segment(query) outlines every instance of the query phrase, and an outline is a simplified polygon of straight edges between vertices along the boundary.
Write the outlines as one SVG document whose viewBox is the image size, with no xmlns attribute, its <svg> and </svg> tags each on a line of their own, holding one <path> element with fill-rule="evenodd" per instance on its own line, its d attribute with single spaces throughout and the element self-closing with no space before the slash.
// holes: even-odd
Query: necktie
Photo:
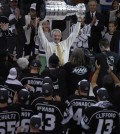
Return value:
<svg viewBox="0 0 120 134">
<path fill-rule="evenodd" d="M 91 14 L 91 18 L 93 19 L 94 15 L 93 11 Z"/>
<path fill-rule="evenodd" d="M 15 10 L 14 8 L 13 13 L 15 16 Z"/>
<path fill-rule="evenodd" d="M 60 65 L 63 65 L 62 54 L 60 47 L 59 43 L 58 45 L 57 43 L 57 54 L 59 58 L 60 62 Z"/>
</svg>

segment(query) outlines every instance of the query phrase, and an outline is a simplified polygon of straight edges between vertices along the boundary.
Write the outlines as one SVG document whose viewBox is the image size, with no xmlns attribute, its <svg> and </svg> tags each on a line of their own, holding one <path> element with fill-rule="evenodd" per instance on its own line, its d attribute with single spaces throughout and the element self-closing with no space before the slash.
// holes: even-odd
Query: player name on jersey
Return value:
<svg viewBox="0 0 120 134">
<path fill-rule="evenodd" d="M 42 81 L 38 80 L 40 79 L 36 80 L 37 79 L 33 80 L 28 80 L 28 84 L 37 85 L 42 85 Z"/>
<path fill-rule="evenodd" d="M 10 120 L 13 119 L 11 120 L 16 119 L 17 114 L 15 113 L 8 113 L 10 114 L 6 113 L 8 114 L 0 114 L 0 120 Z"/>
<path fill-rule="evenodd" d="M 89 107 L 95 104 L 94 102 L 86 101 L 74 101 L 72 104 L 72 106 L 82 106 Z"/>
<path fill-rule="evenodd" d="M 103 112 L 101 113 L 97 113 L 96 116 L 97 119 L 108 118 L 115 118 L 116 117 L 116 113 L 115 112 L 113 113 L 108 113 L 104 112 L 106 113 Z"/>
<path fill-rule="evenodd" d="M 37 105 L 37 111 L 42 111 L 47 112 L 54 113 L 54 108 L 50 107 L 42 106 Z"/>
<path fill-rule="evenodd" d="M 31 113 L 29 112 L 24 112 L 26 111 L 22 112 L 21 111 L 21 116 L 24 117 L 31 117 Z"/>
</svg>

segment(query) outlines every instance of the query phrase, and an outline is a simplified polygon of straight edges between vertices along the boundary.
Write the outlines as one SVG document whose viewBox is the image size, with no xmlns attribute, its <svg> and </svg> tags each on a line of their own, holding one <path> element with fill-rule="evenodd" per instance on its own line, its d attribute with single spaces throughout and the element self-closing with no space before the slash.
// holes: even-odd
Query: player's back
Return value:
<svg viewBox="0 0 120 134">
<path fill-rule="evenodd" d="M 22 85 L 11 84 L 9 83 L 5 83 L 1 85 L 0 86 L 2 88 L 3 88 L 7 89 L 9 98 L 8 99 L 8 104 L 12 104 L 13 103 L 13 99 L 15 94 L 15 92 L 19 92 L 20 90 L 24 88 Z"/>
<path fill-rule="evenodd" d="M 21 130 L 19 130 L 25 134 L 27 134 L 29 132 L 30 124 L 30 119 L 31 117 L 34 113 L 32 109 L 31 105 L 24 105 L 17 103 L 15 104 L 20 107 L 21 110 L 20 115 L 20 126 Z"/>
<path fill-rule="evenodd" d="M 59 67 L 58 69 L 58 67 L 53 69 L 52 67 L 52 69 L 48 67 L 46 68 L 45 69 L 41 74 L 43 77 L 49 76 L 52 80 L 53 82 L 53 91 L 52 95 L 54 96 L 59 95 L 63 101 L 65 101 L 67 96 L 68 96 L 67 86 L 66 83 L 67 85 L 66 80 L 66 72 L 63 68 Z"/>
<path fill-rule="evenodd" d="M 18 107 L 14 105 L 12 105 L 2 108 L 0 108 L 0 133 L 3 134 L 15 134 L 15 132 L 17 128 L 18 126 L 19 128 L 20 115 L 20 111 L 19 107 Z"/>
<path fill-rule="evenodd" d="M 21 82 L 23 85 L 28 84 L 31 86 L 33 86 L 35 90 L 35 92 L 42 92 L 42 83 L 43 79 L 39 74 L 27 73 L 28 74 L 24 74 L 21 79 Z"/>
<path fill-rule="evenodd" d="M 107 102 L 99 102 L 95 105 L 85 110 L 85 112 L 81 122 L 82 126 L 85 131 L 86 134 L 119 134 L 119 115 L 116 108 L 113 105 L 106 101 Z"/>
<path fill-rule="evenodd" d="M 41 75 L 32 73 L 26 73 L 28 74 L 24 74 L 21 79 L 21 83 L 24 85 L 28 84 L 29 85 L 34 88 L 32 89 L 34 90 L 30 90 L 31 92 L 31 96 L 30 101 L 32 101 L 37 98 L 37 97 L 42 96 L 42 91 L 43 77 L 42 79 Z"/>
<path fill-rule="evenodd" d="M 82 132 L 81 128 L 81 124 L 80 124 L 83 113 L 83 112 L 86 108 L 91 106 L 95 104 L 96 102 L 95 98 L 94 97 L 90 97 L 79 95 L 74 95 L 70 96 L 66 102 L 67 104 L 66 110 L 64 116 L 64 121 L 63 119 L 62 124 L 65 124 L 69 123 L 70 124 L 69 131 L 70 134 L 74 133 L 76 130 L 76 133 L 78 133 Z"/>
<path fill-rule="evenodd" d="M 63 120 L 63 115 L 64 107 L 65 107 L 63 103 L 62 102 L 52 101 L 54 100 L 48 101 L 42 100 L 40 104 L 40 102 L 35 105 L 36 110 L 37 114 L 41 117 L 43 123 L 42 124 L 41 130 L 49 133 L 50 134 L 61 134 L 63 133 L 63 129 L 61 124 L 62 118 Z"/>
</svg>

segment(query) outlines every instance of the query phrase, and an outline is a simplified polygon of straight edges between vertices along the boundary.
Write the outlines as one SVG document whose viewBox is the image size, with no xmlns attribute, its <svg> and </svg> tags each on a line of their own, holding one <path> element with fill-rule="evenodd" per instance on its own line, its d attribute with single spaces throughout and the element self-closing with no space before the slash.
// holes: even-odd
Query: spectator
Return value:
<svg viewBox="0 0 120 134">
<path fill-rule="evenodd" d="M 107 13 L 105 17 L 107 20 L 106 21 L 106 25 L 107 25 L 109 21 L 117 21 L 118 25 L 117 29 L 120 29 L 120 24 L 119 26 L 120 20 L 120 13 L 119 9 L 120 9 L 119 5 L 120 1 L 118 0 L 113 0 L 112 2 L 111 9 L 108 14 L 107 16 Z"/>
<path fill-rule="evenodd" d="M 102 37 L 101 31 L 104 29 L 104 19 L 102 15 L 102 13 L 101 15 L 98 11 L 97 13 L 97 4 L 96 0 L 90 0 L 88 4 L 89 11 L 86 13 L 85 23 L 88 24 L 92 25 L 91 26 L 91 35 L 88 41 L 89 47 L 89 48 L 95 52 L 96 53 L 100 52 L 99 45 L 99 41 Z"/>
<path fill-rule="evenodd" d="M 84 21 L 86 20 L 84 19 L 82 19 L 81 22 L 81 28 L 79 32 L 79 34 L 76 38 L 76 39 L 71 47 L 71 51 L 72 53 L 74 49 L 79 47 L 84 48 L 90 49 L 89 48 L 88 43 L 88 39 L 91 35 L 91 25 L 86 25 Z M 74 26 L 72 26 L 72 31 L 74 28 Z"/>
<path fill-rule="evenodd" d="M 113 36 L 116 31 L 118 24 L 117 26 L 117 22 L 113 21 L 110 21 L 108 24 L 108 33 L 107 31 L 103 37 L 107 39 L 111 45 L 111 40 Z"/>
<path fill-rule="evenodd" d="M 25 18 L 23 14 L 21 12 L 17 5 L 18 4 L 17 2 L 19 1 L 15 0 L 9 0 L 9 7 L 5 12 L 4 14 L 9 18 L 9 23 L 11 27 L 12 31 L 14 34 L 15 35 L 9 38 L 8 39 L 8 50 L 12 55 L 15 47 L 16 47 L 17 58 L 19 58 L 23 56 L 23 49 L 26 41 L 25 34 L 23 28 L 23 27 L 25 24 Z"/>
<path fill-rule="evenodd" d="M 36 43 L 35 41 L 36 45 L 35 48 L 36 46 L 36 54 L 39 54 L 40 55 L 40 59 L 42 66 L 41 70 L 42 72 L 45 68 L 46 64 L 47 64 L 48 67 L 48 63 L 46 63 L 46 58 L 46 54 L 41 42 L 39 37 L 38 36 L 37 34 L 36 39 Z M 45 21 L 42 23 L 43 31 L 45 35 L 48 40 L 48 41 L 52 42 L 51 29 L 51 25 L 49 20 L 48 20 L 46 21 Z"/>
<path fill-rule="evenodd" d="M 78 34 L 80 29 L 80 21 L 79 19 L 81 18 L 78 18 L 78 21 L 74 29 L 74 30 L 66 40 L 60 42 L 62 35 L 61 36 L 61 31 L 58 29 L 54 29 L 52 32 L 52 34 L 53 42 L 49 42 L 45 36 L 43 32 L 42 26 L 41 22 L 38 30 L 38 35 L 40 39 L 44 49 L 46 52 L 46 57 L 48 62 L 48 59 L 50 56 L 51 55 L 54 53 L 56 53 L 56 54 L 59 58 L 61 66 L 62 65 L 68 61 L 69 56 L 69 52 L 70 48 Z"/>
<path fill-rule="evenodd" d="M 111 51 L 115 52 L 120 55 L 120 30 L 116 30 L 113 35 L 111 40 L 110 49 Z"/>
<path fill-rule="evenodd" d="M 32 3 L 36 3 L 38 1 L 36 0 L 19 0 L 22 2 L 20 3 L 22 10 L 23 10 L 25 15 L 29 13 L 29 9 Z"/>
<path fill-rule="evenodd" d="M 23 27 L 24 29 L 27 41 L 25 44 L 25 49 L 24 47 L 25 51 L 25 56 L 28 55 L 34 54 L 35 50 L 35 41 L 34 40 L 36 33 L 38 22 L 37 24 L 36 9 L 36 3 L 32 3 L 30 7 L 30 10 L 28 14 L 26 15 L 25 16 L 25 26 Z"/>
<path fill-rule="evenodd" d="M 9 21 L 7 17 L 5 16 L 1 16 L 0 14 L 0 49 L 4 50 L 2 49 L 7 50 L 8 46 L 7 43 L 7 38 L 12 36 L 12 34 L 9 28 Z"/>
<path fill-rule="evenodd" d="M 119 0 L 114 0 L 112 1 L 111 10 L 118 10 L 119 8 Z"/>
</svg>

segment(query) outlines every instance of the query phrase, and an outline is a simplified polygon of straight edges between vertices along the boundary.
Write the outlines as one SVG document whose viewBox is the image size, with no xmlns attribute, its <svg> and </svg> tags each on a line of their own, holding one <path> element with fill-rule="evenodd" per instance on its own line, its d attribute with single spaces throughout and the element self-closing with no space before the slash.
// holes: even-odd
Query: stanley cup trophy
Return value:
<svg viewBox="0 0 120 134">
<path fill-rule="evenodd" d="M 84 4 L 82 3 L 80 3 L 75 6 L 68 5 L 63 1 L 65 0 L 38 0 L 37 5 L 37 16 L 40 17 L 41 20 L 45 19 L 46 20 L 63 20 L 68 16 L 77 15 L 75 16 L 83 18 L 85 15 L 85 13 L 86 9 Z"/>
</svg>

